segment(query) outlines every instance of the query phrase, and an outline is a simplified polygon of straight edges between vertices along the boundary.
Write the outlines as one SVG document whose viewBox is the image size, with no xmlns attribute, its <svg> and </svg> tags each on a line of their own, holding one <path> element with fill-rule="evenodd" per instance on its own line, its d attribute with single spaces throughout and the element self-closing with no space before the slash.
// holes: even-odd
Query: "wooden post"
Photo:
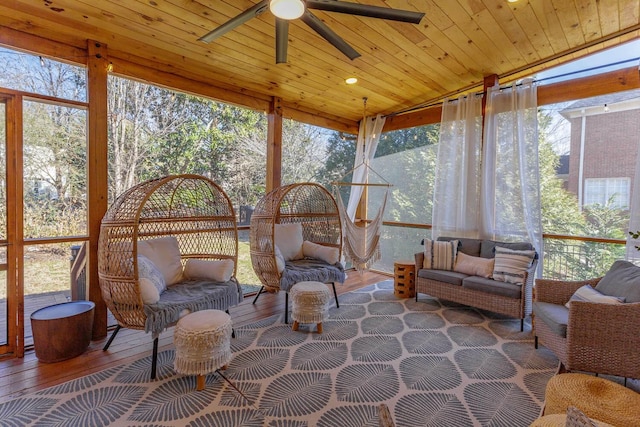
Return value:
<svg viewBox="0 0 640 427">
<path fill-rule="evenodd" d="M 281 98 L 273 97 L 269 107 L 268 116 L 267 151 L 267 157 L 266 161 L 267 165 L 266 182 L 266 193 L 282 185 L 281 184 L 282 162 L 282 124 L 283 120 L 282 113 Z"/>
<path fill-rule="evenodd" d="M 107 165 L 108 161 L 107 114 L 107 69 L 109 64 L 107 46 L 97 41 L 88 40 L 87 44 L 88 94 L 89 105 L 88 112 L 88 149 L 87 153 L 88 187 L 88 202 L 90 207 L 88 215 L 89 248 L 88 253 L 87 273 L 88 293 L 89 300 L 95 303 L 94 321 L 92 335 L 92 340 L 101 339 L 107 335 L 107 310 L 100 291 L 98 276 L 98 242 L 101 221 L 108 207 L 108 193 L 107 189 L 108 173 Z"/>
</svg>

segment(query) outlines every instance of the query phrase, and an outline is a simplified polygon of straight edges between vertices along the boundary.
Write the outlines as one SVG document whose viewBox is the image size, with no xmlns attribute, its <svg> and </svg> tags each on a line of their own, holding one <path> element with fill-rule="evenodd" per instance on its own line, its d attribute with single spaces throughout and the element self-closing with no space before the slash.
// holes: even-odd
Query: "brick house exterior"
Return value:
<svg viewBox="0 0 640 427">
<path fill-rule="evenodd" d="M 576 101 L 559 113 L 569 121 L 571 127 L 569 165 L 566 186 L 567 190 L 576 195 L 581 206 L 588 202 L 586 190 L 589 185 L 593 185 L 595 178 L 619 178 L 619 182 L 628 182 L 629 191 L 627 200 L 623 201 L 628 205 L 632 192 L 640 141 L 640 90 L 597 97 Z"/>
</svg>

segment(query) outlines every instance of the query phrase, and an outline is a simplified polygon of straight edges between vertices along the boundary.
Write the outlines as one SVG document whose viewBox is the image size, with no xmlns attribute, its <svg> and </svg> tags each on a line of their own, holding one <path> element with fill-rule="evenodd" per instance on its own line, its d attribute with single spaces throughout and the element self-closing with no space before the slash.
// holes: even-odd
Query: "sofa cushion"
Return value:
<svg viewBox="0 0 640 427">
<path fill-rule="evenodd" d="M 536 254 L 534 250 L 514 250 L 497 246 L 495 249 L 495 260 L 494 269 L 492 277 L 496 280 L 505 282 L 523 284 L 527 273 L 527 270 L 531 265 Z"/>
<path fill-rule="evenodd" d="M 435 241 L 428 239 L 424 239 L 424 260 L 423 267 L 428 269 L 447 270 L 453 270 L 453 268 L 457 251 L 458 242 L 457 240 L 447 241 Z"/>
<path fill-rule="evenodd" d="M 454 271 L 470 275 L 471 276 L 477 276 L 486 278 L 490 278 L 493 272 L 495 259 L 491 258 L 486 258 L 471 256 L 461 252 L 459 252 L 456 257 L 456 261 L 454 267 Z"/>
<path fill-rule="evenodd" d="M 496 281 L 491 279 L 475 276 L 469 276 L 462 281 L 462 287 L 490 294 L 502 296 L 517 299 L 521 298 L 521 285 L 505 282 Z"/>
<path fill-rule="evenodd" d="M 534 247 L 530 243 L 526 242 L 502 242 L 490 240 L 482 240 L 481 244 L 480 255 L 485 258 L 493 258 L 495 255 L 495 248 L 500 247 L 509 249 L 514 250 L 534 250 Z"/>
<path fill-rule="evenodd" d="M 454 285 L 462 286 L 462 281 L 469 275 L 452 271 L 440 270 L 424 269 L 420 269 L 417 275 L 422 278 L 444 282 Z"/>
<path fill-rule="evenodd" d="M 457 240 L 459 241 L 458 248 L 458 252 L 462 252 L 468 255 L 478 257 L 480 256 L 481 243 L 481 239 L 463 238 L 458 238 L 441 236 L 436 240 L 441 241 L 450 241 Z"/>
<path fill-rule="evenodd" d="M 569 309 L 571 301 L 582 301 L 598 303 L 616 304 L 620 304 L 626 301 L 624 297 L 620 297 L 605 295 L 601 293 L 588 284 L 581 287 L 577 290 L 573 294 L 565 305 Z"/>
<path fill-rule="evenodd" d="M 603 294 L 612 296 L 625 297 L 626 303 L 640 302 L 640 268 L 628 261 L 619 260 L 614 262 L 610 269 L 598 283 L 595 289 Z"/>
<path fill-rule="evenodd" d="M 535 322 L 542 321 L 556 334 L 562 337 L 566 337 L 569 314 L 569 309 L 562 305 L 543 302 L 535 301 L 532 308 L 533 313 L 536 318 Z"/>
</svg>

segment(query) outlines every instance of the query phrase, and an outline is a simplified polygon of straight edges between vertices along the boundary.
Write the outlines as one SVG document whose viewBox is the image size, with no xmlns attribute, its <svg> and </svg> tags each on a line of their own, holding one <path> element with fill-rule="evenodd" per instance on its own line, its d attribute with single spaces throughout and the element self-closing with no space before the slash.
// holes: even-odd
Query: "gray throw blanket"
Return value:
<svg viewBox="0 0 640 427">
<path fill-rule="evenodd" d="M 216 282 L 199 279 L 185 281 L 169 286 L 160 294 L 160 299 L 156 304 L 144 304 L 144 311 L 146 316 L 145 331 L 154 333 L 154 339 L 165 329 L 178 321 L 183 310 L 188 310 L 192 312 L 208 309 L 216 309 L 226 311 L 230 306 L 234 306 L 241 302 L 243 297 L 243 290 L 234 277 L 233 277 L 229 282 Z"/>
<path fill-rule="evenodd" d="M 346 278 L 342 264 L 339 262 L 333 265 L 317 259 L 306 258 L 301 260 L 287 261 L 280 282 L 280 289 L 284 291 L 288 292 L 294 284 L 305 281 L 315 281 L 325 283 L 343 283 Z"/>
</svg>

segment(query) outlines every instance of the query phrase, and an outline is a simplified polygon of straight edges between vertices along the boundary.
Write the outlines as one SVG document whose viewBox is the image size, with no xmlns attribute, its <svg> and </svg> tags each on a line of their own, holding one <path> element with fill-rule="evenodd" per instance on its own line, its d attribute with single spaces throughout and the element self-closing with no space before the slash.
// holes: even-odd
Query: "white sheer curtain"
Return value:
<svg viewBox="0 0 640 427">
<path fill-rule="evenodd" d="M 381 114 L 375 117 L 370 116 L 365 118 L 361 121 L 358 135 L 352 182 L 355 183 L 366 183 L 368 176 L 369 170 L 368 166 L 373 159 L 379 142 L 381 133 L 386 119 Z M 363 186 L 356 185 L 351 187 L 348 205 L 346 209 L 349 219 L 354 220 L 357 207 L 360 201 L 363 190 Z"/>
<path fill-rule="evenodd" d="M 479 221 L 482 131 L 482 96 L 473 94 L 468 96 L 462 96 L 455 100 L 446 100 L 443 104 L 435 177 L 434 200 L 432 214 L 432 238 L 436 239 L 440 235 L 475 238 L 479 237 Z"/>
<path fill-rule="evenodd" d="M 640 230 L 640 153 L 638 153 L 636 161 L 636 167 L 633 185 L 633 191 L 631 199 L 629 229 L 630 232 L 636 232 Z M 640 251 L 635 247 L 640 245 L 640 239 L 635 239 L 631 236 L 627 234 L 626 249 L 626 260 L 627 260 L 636 264 L 640 264 Z"/>
<path fill-rule="evenodd" d="M 542 259 L 543 247 L 540 201 L 540 186 L 538 160 L 537 89 L 532 80 L 528 79 L 521 84 L 505 88 L 496 86 L 488 90 L 485 117 L 483 160 L 483 176 L 481 205 L 482 219 L 481 236 L 501 240 L 528 240 L 533 244 Z M 543 265 L 540 259 L 539 268 Z"/>
</svg>

